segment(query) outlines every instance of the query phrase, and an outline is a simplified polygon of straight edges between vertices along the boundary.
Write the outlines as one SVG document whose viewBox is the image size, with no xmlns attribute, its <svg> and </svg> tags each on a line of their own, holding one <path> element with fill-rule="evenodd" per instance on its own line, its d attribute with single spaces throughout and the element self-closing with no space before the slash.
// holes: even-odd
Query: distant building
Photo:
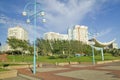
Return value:
<svg viewBox="0 0 120 80">
<path fill-rule="evenodd" d="M 83 42 L 88 44 L 88 27 L 87 26 L 83 26 L 82 24 L 82 26 L 78 25 L 75 25 L 73 29 L 68 29 L 68 39 L 71 40 L 75 40 Z"/>
<path fill-rule="evenodd" d="M 23 28 L 19 26 L 14 27 L 10 28 L 8 30 L 8 38 L 14 37 L 14 38 L 22 40 L 28 40 L 28 35 L 27 31 Z M 5 44 L 0 47 L 0 51 L 6 51 L 11 50 L 10 46 L 7 44 Z"/>
<path fill-rule="evenodd" d="M 44 34 L 44 39 L 47 40 L 68 40 L 68 35 L 64 34 L 61 34 L 53 32 L 48 32 Z"/>
<path fill-rule="evenodd" d="M 9 28 L 8 31 L 8 38 L 13 37 L 17 39 L 24 40 L 28 40 L 28 34 L 26 30 L 19 26 L 15 26 L 17 27 Z"/>
<path fill-rule="evenodd" d="M 68 35 L 66 34 L 60 34 L 59 36 L 59 40 L 68 40 Z"/>
<path fill-rule="evenodd" d="M 112 48 L 118 49 L 118 45 L 115 41 L 112 45 Z"/>
<path fill-rule="evenodd" d="M 68 40 L 73 40 L 73 33 L 72 29 L 69 28 L 68 31 Z"/>
</svg>

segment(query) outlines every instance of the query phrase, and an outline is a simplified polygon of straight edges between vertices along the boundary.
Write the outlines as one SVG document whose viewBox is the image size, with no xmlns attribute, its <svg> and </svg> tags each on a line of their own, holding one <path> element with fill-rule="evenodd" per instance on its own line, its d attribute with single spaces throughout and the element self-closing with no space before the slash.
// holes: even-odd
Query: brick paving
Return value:
<svg viewBox="0 0 120 80">
<path fill-rule="evenodd" d="M 71 66 L 73 65 L 62 66 L 58 66 L 47 68 L 49 67 L 44 67 L 42 68 L 47 70 L 43 71 L 45 70 L 41 71 L 39 71 L 43 69 L 39 69 L 38 67 L 37 72 L 34 76 L 31 71 L 31 70 L 26 68 L 22 69 L 18 69 L 18 73 L 19 73 L 33 77 L 40 78 L 42 80 L 42 79 L 45 80 L 89 80 L 87 79 L 92 80 L 120 80 L 120 71 L 119 66 L 120 68 L 120 62 L 115 62 L 113 63 L 106 64 L 96 65 L 82 65 L 82 64 Z M 83 75 L 84 74 L 86 75 Z"/>
</svg>

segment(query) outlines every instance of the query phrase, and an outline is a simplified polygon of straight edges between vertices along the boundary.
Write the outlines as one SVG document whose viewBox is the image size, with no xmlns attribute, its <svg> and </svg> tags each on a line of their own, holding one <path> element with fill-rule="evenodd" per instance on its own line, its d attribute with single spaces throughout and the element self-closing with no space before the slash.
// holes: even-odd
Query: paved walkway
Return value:
<svg viewBox="0 0 120 80">
<path fill-rule="evenodd" d="M 27 68 L 22 69 L 18 69 L 18 71 L 21 75 L 22 74 L 29 76 L 34 77 L 41 80 L 43 79 L 44 80 L 120 80 L 120 62 L 116 62 L 112 63 L 99 65 L 84 65 L 86 64 L 82 65 L 83 64 L 77 65 L 73 65 L 61 66 L 45 67 L 41 68 L 37 68 L 37 72 L 34 76 L 32 73 L 30 69 L 25 69 Z"/>
<path fill-rule="evenodd" d="M 1 80 L 29 80 L 29 79 L 22 77 L 18 76 L 16 77 L 4 79 L 0 79 Z"/>
</svg>

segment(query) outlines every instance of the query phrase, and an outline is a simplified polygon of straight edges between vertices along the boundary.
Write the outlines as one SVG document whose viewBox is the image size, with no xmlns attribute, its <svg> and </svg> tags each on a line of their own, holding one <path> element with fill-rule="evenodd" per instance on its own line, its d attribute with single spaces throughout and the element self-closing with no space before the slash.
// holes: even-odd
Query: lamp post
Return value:
<svg viewBox="0 0 120 80">
<path fill-rule="evenodd" d="M 92 46 L 96 43 L 92 41 L 90 44 L 92 48 L 92 61 L 94 66 L 95 64 L 95 59 L 94 50 L 94 46 Z"/>
<path fill-rule="evenodd" d="M 45 15 L 43 11 L 38 11 L 37 13 L 37 4 L 40 4 L 35 1 L 37 0 L 34 0 L 33 4 L 32 2 L 27 3 L 24 8 L 24 11 L 22 13 L 23 16 L 28 16 L 28 20 L 27 18 L 26 22 L 29 23 L 31 22 L 31 18 L 30 20 L 31 17 L 34 18 L 34 50 L 33 63 L 33 74 L 37 73 L 36 72 L 36 28 L 37 24 L 36 26 L 37 20 L 37 15 L 40 13 L 41 16 L 44 16 Z M 29 14 L 29 12 L 25 10 L 29 7 L 33 5 L 34 6 L 34 10 L 32 14 Z M 46 22 L 45 18 L 44 20 L 43 18 L 42 22 Z"/>
<path fill-rule="evenodd" d="M 94 50 L 94 46 L 92 46 L 92 55 L 93 59 L 92 62 L 93 60 L 93 65 L 95 65 L 95 61 Z"/>
<path fill-rule="evenodd" d="M 102 61 L 104 61 L 104 57 L 103 48 L 98 47 L 94 47 L 94 49 L 99 50 L 101 51 L 102 59 Z"/>
<path fill-rule="evenodd" d="M 103 48 L 101 48 L 102 60 L 103 62 L 104 60 Z"/>
</svg>

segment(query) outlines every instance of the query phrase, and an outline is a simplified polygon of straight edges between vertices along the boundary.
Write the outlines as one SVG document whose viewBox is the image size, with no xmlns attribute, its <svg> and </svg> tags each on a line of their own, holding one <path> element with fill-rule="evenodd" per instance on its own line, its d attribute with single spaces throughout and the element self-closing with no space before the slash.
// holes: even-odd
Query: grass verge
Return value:
<svg viewBox="0 0 120 80">
<path fill-rule="evenodd" d="M 36 56 L 36 61 L 39 62 L 55 63 L 58 62 L 58 63 L 61 62 L 70 62 L 68 61 L 75 62 L 92 62 L 92 56 L 83 56 L 77 57 L 63 58 L 57 58 L 59 57 L 52 59 L 51 60 L 50 56 L 38 56 L 37 58 Z M 8 61 L 11 62 L 33 62 L 33 56 L 29 56 L 25 55 L 24 56 L 18 55 L 13 56 L 15 55 L 8 55 Z M 107 54 L 105 54 L 104 57 L 105 60 L 113 60 L 120 59 L 120 55 L 119 57 L 115 57 L 111 55 Z M 102 61 L 102 59 L 101 55 L 97 55 L 96 57 L 95 55 L 95 61 L 97 62 L 98 61 Z"/>
</svg>

